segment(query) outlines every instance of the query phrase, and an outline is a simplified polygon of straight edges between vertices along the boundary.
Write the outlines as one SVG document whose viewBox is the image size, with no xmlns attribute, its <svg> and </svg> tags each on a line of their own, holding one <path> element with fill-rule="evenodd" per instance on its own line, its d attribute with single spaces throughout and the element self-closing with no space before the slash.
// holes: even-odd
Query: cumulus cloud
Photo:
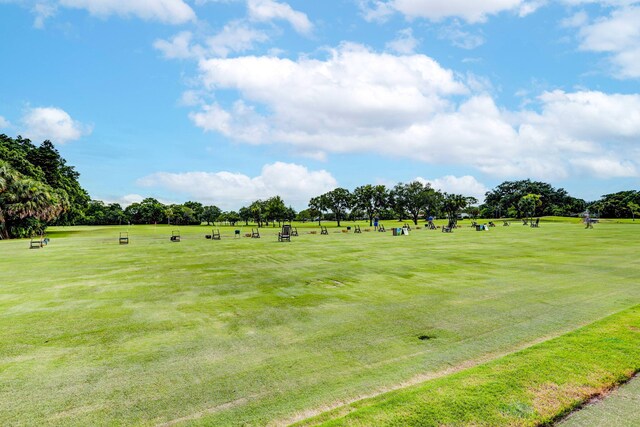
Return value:
<svg viewBox="0 0 640 427">
<path fill-rule="evenodd" d="M 229 53 L 236 52 L 242 52 L 252 50 L 256 43 L 262 43 L 269 40 L 268 35 L 262 31 L 252 28 L 242 21 L 232 21 L 223 27 L 219 33 L 207 39 L 207 44 L 211 53 L 217 56 L 226 57 Z"/>
<path fill-rule="evenodd" d="M 451 0 L 447 1 L 433 0 L 360 0 L 360 5 L 366 20 L 377 20 L 384 19 L 393 13 L 400 13 L 409 19 L 424 18 L 433 21 L 440 21 L 447 18 L 459 18 L 469 23 L 478 23 L 485 22 L 489 16 L 508 11 L 516 13 L 523 16 L 533 12 L 545 2 L 538 0 L 531 1 L 519 0 Z"/>
<path fill-rule="evenodd" d="M 200 59 L 211 56 L 216 57 L 227 57 L 230 53 L 244 52 L 253 49 L 257 43 L 262 43 L 269 40 L 269 36 L 262 31 L 252 28 L 242 21 L 232 21 L 224 26 L 221 31 L 214 35 L 204 38 L 203 43 L 195 43 L 193 33 L 186 31 L 180 32 L 168 40 L 159 39 L 154 42 L 153 46 L 162 53 L 165 58 L 170 59 Z"/>
<path fill-rule="evenodd" d="M 452 175 L 448 175 L 443 177 L 434 179 L 427 179 L 420 177 L 416 178 L 416 180 L 425 184 L 429 184 L 432 188 L 452 194 L 461 194 L 467 196 L 472 196 L 476 198 L 481 202 L 484 200 L 485 193 L 490 190 L 485 185 L 478 181 L 475 177 L 467 175 L 466 176 L 458 177 Z"/>
<path fill-rule="evenodd" d="M 611 176 L 635 174 L 640 160 L 638 151 L 629 149 L 640 136 L 640 95 L 609 94 L 593 91 L 566 92 L 562 91 L 545 92 L 524 110 L 510 111 L 499 107 L 481 86 L 444 68 L 427 56 L 378 53 L 359 45 L 346 44 L 330 51 L 326 59 L 301 58 L 297 60 L 251 56 L 227 59 L 202 60 L 199 65 L 202 90 L 213 96 L 220 90 L 236 92 L 238 98 L 228 106 L 220 103 L 206 104 L 190 115 L 193 122 L 206 131 L 217 132 L 235 140 L 256 144 L 281 143 L 290 145 L 299 153 L 312 153 L 317 159 L 328 153 L 368 152 L 420 160 L 428 163 L 469 165 L 486 174 L 504 177 L 531 177 L 545 179 L 559 179 L 595 171 L 597 165 L 578 159 L 605 157 L 620 166 L 611 170 Z"/>
<path fill-rule="evenodd" d="M 130 0 L 126 1 L 118 0 L 59 0 L 58 4 L 63 7 L 81 9 L 87 10 L 92 15 L 102 17 L 107 17 L 112 15 L 116 15 L 124 17 L 136 17 L 144 20 L 155 21 L 170 24 L 181 24 L 195 20 L 196 16 L 194 11 L 189 5 L 182 0 Z"/>
<path fill-rule="evenodd" d="M 224 209 L 237 209 L 255 200 L 280 195 L 286 203 L 298 208 L 305 208 L 310 198 L 331 190 L 337 187 L 337 180 L 326 170 L 312 171 L 301 165 L 279 162 L 263 166 L 260 176 L 252 177 L 243 174 L 225 171 L 217 172 L 196 172 L 174 173 L 159 172 L 140 179 L 137 184 L 146 187 L 158 187 L 207 203 L 213 203 Z"/>
<path fill-rule="evenodd" d="M 203 49 L 199 46 L 193 46 L 192 43 L 193 34 L 187 30 L 174 35 L 170 40 L 157 39 L 153 44 L 154 48 L 162 52 L 163 56 L 168 59 L 180 59 L 197 58 L 203 54 Z"/>
<path fill-rule="evenodd" d="M 306 14 L 295 10 L 288 4 L 279 2 L 272 0 L 247 0 L 249 16 L 252 20 L 262 22 L 276 20 L 282 20 L 286 21 L 298 32 L 302 34 L 309 34 L 313 29 L 313 25 L 308 18 Z"/>
<path fill-rule="evenodd" d="M 413 32 L 411 28 L 407 28 L 398 32 L 397 38 L 386 44 L 387 49 L 394 51 L 400 54 L 413 54 L 420 42 L 413 36 Z"/>
<path fill-rule="evenodd" d="M 302 58 L 297 61 L 281 58 L 252 56 L 227 59 L 213 59 L 200 61 L 201 83 L 209 90 L 229 89 L 238 91 L 245 100 L 267 106 L 274 114 L 269 117 L 268 126 L 279 133 L 286 134 L 291 142 L 299 139 L 302 143 L 316 137 L 322 139 L 324 133 L 345 134 L 376 128 L 381 129 L 403 127 L 423 117 L 427 117 L 445 108 L 450 104 L 441 96 L 449 94 L 464 94 L 467 89 L 463 84 L 456 80 L 452 72 L 444 69 L 435 61 L 423 55 L 396 56 L 388 54 L 377 54 L 359 45 L 346 44 L 331 51 L 328 60 Z M 250 111 L 245 107 L 229 118 L 241 118 L 249 114 L 258 114 Z M 221 116 L 218 111 L 215 116 L 218 122 Z M 212 106 L 209 110 L 215 110 L 221 107 Z M 340 148 L 333 145 L 331 150 Z M 226 120 L 219 123 L 230 123 Z"/>
<path fill-rule="evenodd" d="M 43 140 L 48 139 L 55 143 L 63 144 L 70 141 L 76 140 L 92 132 L 92 127 L 73 120 L 67 112 L 61 109 L 53 107 L 41 107 L 28 110 L 22 119 L 25 135 L 34 140 Z"/>
<path fill-rule="evenodd" d="M 616 9 L 608 16 L 589 23 L 577 21 L 576 25 L 580 26 L 579 35 L 581 41 L 580 46 L 581 50 L 608 54 L 613 68 L 613 73 L 620 78 L 640 78 L 640 24 L 640 6 L 629 6 Z"/>
</svg>

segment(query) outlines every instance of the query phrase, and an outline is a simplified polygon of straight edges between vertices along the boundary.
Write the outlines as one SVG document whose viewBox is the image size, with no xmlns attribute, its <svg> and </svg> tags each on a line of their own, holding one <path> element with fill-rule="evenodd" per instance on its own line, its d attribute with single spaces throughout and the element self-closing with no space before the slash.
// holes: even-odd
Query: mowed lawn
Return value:
<svg viewBox="0 0 640 427">
<path fill-rule="evenodd" d="M 298 226 L 300 234 L 289 243 L 278 243 L 275 228 L 261 228 L 262 239 L 233 238 L 233 228 L 222 228 L 222 241 L 205 240 L 212 227 L 180 227 L 182 242 L 170 243 L 171 226 L 91 227 L 51 228 L 48 247 L 30 251 L 28 240 L 0 241 L 0 424 L 5 425 L 260 425 L 293 422 L 350 401 L 474 366 L 559 335 L 640 303 L 640 224 L 601 223 L 590 230 L 573 220 L 541 223 L 539 230 L 518 224 L 478 233 L 467 225 L 449 234 L 421 229 L 397 238 L 388 233 L 343 233 L 331 226 L 329 235 L 309 234 L 315 225 Z M 119 231 L 129 231 L 130 245 L 118 245 Z M 241 227 L 243 235 L 252 227 Z"/>
</svg>

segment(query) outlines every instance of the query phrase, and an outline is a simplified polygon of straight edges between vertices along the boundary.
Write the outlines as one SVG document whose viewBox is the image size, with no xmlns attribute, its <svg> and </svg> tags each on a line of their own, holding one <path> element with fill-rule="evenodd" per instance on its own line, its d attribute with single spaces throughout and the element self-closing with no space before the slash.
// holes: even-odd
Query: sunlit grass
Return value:
<svg viewBox="0 0 640 427">
<path fill-rule="evenodd" d="M 345 233 L 333 226 L 328 235 L 310 234 L 318 224 L 298 226 L 300 236 L 287 243 L 277 243 L 277 228 L 261 228 L 262 239 L 234 238 L 235 227 L 221 227 L 222 241 L 205 240 L 212 227 L 180 227 L 181 243 L 168 241 L 174 226 L 86 227 L 50 229 L 51 242 L 45 249 L 29 250 L 28 241 L 0 241 L 0 424 L 55 425 L 198 423 L 213 425 L 262 424 L 301 418 L 359 398 L 472 366 L 567 332 L 640 303 L 639 269 L 640 228 L 625 224 L 601 224 L 588 231 L 575 218 L 565 223 L 543 222 L 538 230 L 514 223 L 479 233 L 467 225 L 450 234 L 420 229 L 400 238 L 377 232 Z M 118 245 L 119 231 L 129 231 L 130 245 Z M 241 235 L 252 228 L 241 226 Z"/>
</svg>

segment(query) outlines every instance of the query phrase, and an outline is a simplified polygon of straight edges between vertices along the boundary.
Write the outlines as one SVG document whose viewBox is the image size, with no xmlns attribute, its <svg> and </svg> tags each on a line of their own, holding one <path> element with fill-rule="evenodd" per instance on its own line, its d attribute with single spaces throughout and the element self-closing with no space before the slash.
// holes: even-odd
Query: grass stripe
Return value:
<svg viewBox="0 0 640 427">
<path fill-rule="evenodd" d="M 485 364 L 442 378 L 354 403 L 296 424 L 300 426 L 320 425 L 327 426 L 392 426 L 495 425 L 526 426 L 548 425 L 595 396 L 601 395 L 640 371 L 640 305 L 575 331 Z"/>
</svg>

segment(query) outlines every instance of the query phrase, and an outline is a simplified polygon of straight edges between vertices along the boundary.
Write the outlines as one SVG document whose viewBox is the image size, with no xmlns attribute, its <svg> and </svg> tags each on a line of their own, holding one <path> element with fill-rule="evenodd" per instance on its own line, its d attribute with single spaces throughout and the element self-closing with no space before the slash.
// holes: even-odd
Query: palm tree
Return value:
<svg viewBox="0 0 640 427">
<path fill-rule="evenodd" d="M 5 239 L 10 238 L 10 230 L 9 223 L 29 218 L 33 218 L 43 221 L 50 221 L 69 209 L 70 204 L 67 194 L 62 190 L 54 190 L 48 185 L 36 180 L 23 177 L 6 162 L 0 160 L 0 238 Z"/>
</svg>

